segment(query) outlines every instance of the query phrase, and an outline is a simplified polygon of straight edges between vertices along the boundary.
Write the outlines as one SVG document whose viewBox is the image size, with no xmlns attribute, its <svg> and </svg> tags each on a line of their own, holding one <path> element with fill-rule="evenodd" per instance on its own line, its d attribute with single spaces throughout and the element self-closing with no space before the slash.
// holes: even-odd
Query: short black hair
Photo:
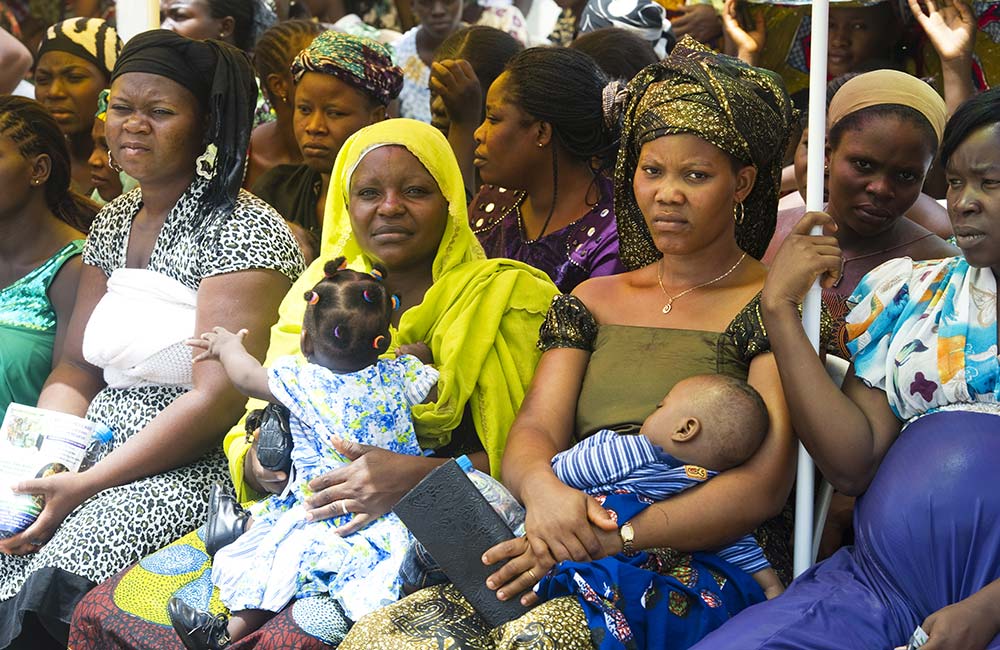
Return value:
<svg viewBox="0 0 1000 650">
<path fill-rule="evenodd" d="M 970 98 L 959 107 L 948 121 L 944 131 L 942 143 L 940 149 L 940 160 L 942 167 L 947 167 L 949 160 L 959 146 L 974 132 L 986 126 L 1000 124 L 1000 87 L 996 87 Z"/>
<path fill-rule="evenodd" d="M 646 66 L 656 63 L 659 59 L 651 43 L 633 31 L 614 27 L 606 27 L 579 35 L 568 47 L 589 54 L 609 78 L 627 82 Z"/>
</svg>

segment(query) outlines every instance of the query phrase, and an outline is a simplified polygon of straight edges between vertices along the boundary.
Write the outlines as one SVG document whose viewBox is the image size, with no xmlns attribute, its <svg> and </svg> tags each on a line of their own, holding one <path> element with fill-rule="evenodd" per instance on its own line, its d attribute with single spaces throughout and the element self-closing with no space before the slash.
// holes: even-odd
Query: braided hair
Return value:
<svg viewBox="0 0 1000 650">
<path fill-rule="evenodd" d="M 392 313 L 399 303 L 398 297 L 391 294 L 383 281 L 388 273 L 383 266 L 375 265 L 371 273 L 359 272 L 346 268 L 346 258 L 342 256 L 325 263 L 324 278 L 304 295 L 307 305 L 303 322 L 303 331 L 310 334 L 314 355 L 336 362 L 338 370 L 351 372 L 362 369 L 374 363 L 390 346 L 390 325 Z"/>
<path fill-rule="evenodd" d="M 606 163 L 612 162 L 617 149 L 619 130 L 616 124 L 608 124 L 603 117 L 603 91 L 610 81 L 591 56 L 580 51 L 566 48 L 534 47 L 522 51 L 514 56 L 507 65 L 509 100 L 534 118 L 549 123 L 558 143 L 574 158 L 589 161 L 596 158 Z"/>
<path fill-rule="evenodd" d="M 251 0 L 208 0 L 209 11 L 212 18 L 217 19 L 232 17 L 235 22 L 233 33 L 236 47 L 247 53 L 253 50 L 257 35 L 256 24 L 258 20 L 257 14 L 260 10 L 258 2 Z"/>
<path fill-rule="evenodd" d="M 87 233 L 97 211 L 97 206 L 87 199 L 71 191 L 71 160 L 66 140 L 58 124 L 43 106 L 36 101 L 16 96 L 0 96 L 0 135 L 9 139 L 16 145 L 21 156 L 28 159 L 41 154 L 47 155 L 51 161 L 49 177 L 45 183 L 44 192 L 46 204 L 55 216 L 79 231 Z"/>
<path fill-rule="evenodd" d="M 274 25 L 265 32 L 257 43 L 253 55 L 254 67 L 271 104 L 274 105 L 274 98 L 270 96 L 267 79 L 271 74 L 289 75 L 292 62 L 296 55 L 311 43 L 316 36 L 325 31 L 320 23 L 307 20 L 289 20 Z"/>
</svg>

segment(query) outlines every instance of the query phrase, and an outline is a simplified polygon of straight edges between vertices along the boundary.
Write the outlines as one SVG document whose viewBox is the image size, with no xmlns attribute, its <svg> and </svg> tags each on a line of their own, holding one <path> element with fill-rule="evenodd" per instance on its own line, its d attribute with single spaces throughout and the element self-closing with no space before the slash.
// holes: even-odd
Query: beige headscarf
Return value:
<svg viewBox="0 0 1000 650">
<path fill-rule="evenodd" d="M 909 107 L 919 112 L 927 119 L 934 131 L 940 144 L 947 119 L 947 109 L 944 101 L 930 85 L 911 75 L 895 70 L 884 69 L 861 74 L 847 81 L 835 94 L 828 109 L 828 128 L 832 128 L 845 117 L 864 108 L 888 104 L 897 104 Z"/>
</svg>

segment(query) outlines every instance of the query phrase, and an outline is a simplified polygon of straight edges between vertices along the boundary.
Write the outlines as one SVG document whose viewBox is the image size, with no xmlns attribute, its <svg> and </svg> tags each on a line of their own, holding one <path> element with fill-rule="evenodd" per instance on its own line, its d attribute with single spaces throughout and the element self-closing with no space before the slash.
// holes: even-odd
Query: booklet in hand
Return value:
<svg viewBox="0 0 1000 650">
<path fill-rule="evenodd" d="M 8 406 L 0 428 L 0 538 L 9 537 L 25 529 L 37 518 L 44 504 L 41 496 L 15 494 L 11 488 L 20 481 L 48 476 L 62 471 L 77 471 L 85 457 L 87 448 L 98 430 L 105 426 L 69 414 L 13 403 Z"/>
<path fill-rule="evenodd" d="M 497 544 L 515 537 L 506 522 L 498 515 L 455 461 L 451 460 L 432 471 L 397 503 L 394 511 L 417 539 L 438 563 L 448 578 L 490 626 L 495 627 L 518 617 L 528 611 L 516 598 L 505 601 L 498 600 L 495 592 L 486 587 L 486 578 L 500 568 L 499 564 L 490 566 L 484 565 L 481 560 L 483 553 Z"/>
</svg>

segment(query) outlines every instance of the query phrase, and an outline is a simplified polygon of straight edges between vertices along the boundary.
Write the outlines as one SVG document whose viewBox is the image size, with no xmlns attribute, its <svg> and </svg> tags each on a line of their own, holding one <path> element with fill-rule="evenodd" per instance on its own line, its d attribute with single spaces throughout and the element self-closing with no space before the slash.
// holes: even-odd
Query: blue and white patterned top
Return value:
<svg viewBox="0 0 1000 650">
<path fill-rule="evenodd" d="M 552 458 L 552 466 L 556 475 L 564 484 L 594 496 L 622 493 L 634 494 L 651 502 L 660 501 L 717 476 L 718 472 L 687 464 L 666 453 L 643 435 L 623 435 L 610 430 L 601 430 Z M 749 574 L 762 570 L 770 566 L 760 547 L 750 534 L 725 547 L 712 552 Z"/>
<path fill-rule="evenodd" d="M 414 456 L 421 453 L 411 419 L 411 407 L 424 399 L 438 379 L 439 372 L 410 355 L 381 361 L 354 373 L 338 374 L 297 357 L 280 357 L 268 371 L 269 388 L 273 396 L 291 411 L 290 425 L 293 442 L 292 458 L 295 474 L 289 494 L 271 497 L 253 507 L 254 523 L 246 533 L 217 553 L 213 562 L 212 581 L 219 590 L 220 599 L 233 611 L 256 609 L 279 611 L 291 600 L 326 593 L 338 601 L 351 621 L 399 599 L 400 591 L 399 567 L 412 538 L 402 522 L 392 513 L 385 514 L 354 533 L 342 537 L 334 531 L 352 520 L 352 513 L 314 522 L 308 519 L 303 500 L 311 494 L 307 481 L 349 463 L 329 443 L 332 437 Z"/>
</svg>

